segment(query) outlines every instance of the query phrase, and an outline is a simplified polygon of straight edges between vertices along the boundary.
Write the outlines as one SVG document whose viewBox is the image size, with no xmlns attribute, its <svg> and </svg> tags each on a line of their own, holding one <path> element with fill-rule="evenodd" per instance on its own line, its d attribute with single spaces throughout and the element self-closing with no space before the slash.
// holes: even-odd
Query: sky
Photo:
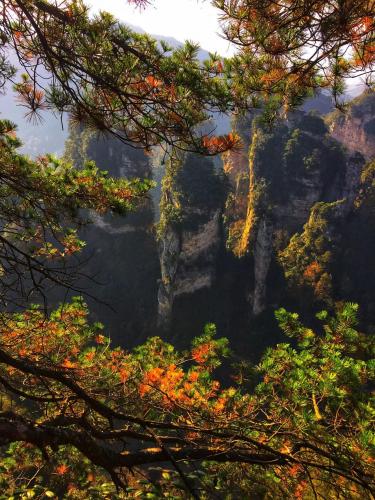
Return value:
<svg viewBox="0 0 375 500">
<path fill-rule="evenodd" d="M 141 28 L 151 34 L 162 35 L 175 38 L 180 41 L 190 40 L 199 43 L 202 48 L 212 52 L 217 52 L 224 56 L 232 54 L 228 43 L 219 36 L 220 28 L 218 22 L 218 11 L 210 5 L 210 1 L 194 0 L 154 0 L 154 4 L 141 10 L 127 4 L 126 0 L 89 0 L 85 2 L 92 6 L 94 11 L 103 10 L 109 11 L 122 21 Z"/>
</svg>

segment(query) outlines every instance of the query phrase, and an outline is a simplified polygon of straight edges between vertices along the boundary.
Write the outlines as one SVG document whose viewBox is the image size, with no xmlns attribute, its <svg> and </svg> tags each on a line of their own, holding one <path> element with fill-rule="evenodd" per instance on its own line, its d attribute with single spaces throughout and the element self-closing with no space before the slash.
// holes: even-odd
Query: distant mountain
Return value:
<svg viewBox="0 0 375 500">
<path fill-rule="evenodd" d="M 61 119 L 50 112 L 43 113 L 42 121 L 36 124 L 28 122 L 25 118 L 25 108 L 19 107 L 15 101 L 14 96 L 9 93 L 0 97 L 0 117 L 10 119 L 18 125 L 18 133 L 19 137 L 23 142 L 22 152 L 33 157 L 46 153 L 52 153 L 58 156 L 62 155 L 64 148 L 64 144 L 67 137 L 67 121 L 65 118 L 61 123 Z"/>
</svg>

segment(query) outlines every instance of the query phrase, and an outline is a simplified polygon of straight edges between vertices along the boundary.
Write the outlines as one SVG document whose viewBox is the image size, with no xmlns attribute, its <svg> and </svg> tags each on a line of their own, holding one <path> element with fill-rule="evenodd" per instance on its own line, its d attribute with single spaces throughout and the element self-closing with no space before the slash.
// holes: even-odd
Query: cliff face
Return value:
<svg viewBox="0 0 375 500">
<path fill-rule="evenodd" d="M 179 259 L 178 279 L 175 292 L 175 296 L 183 294 L 191 294 L 203 288 L 211 288 L 215 275 L 215 259 L 221 242 L 220 237 L 220 220 L 221 212 L 219 209 L 210 213 L 207 222 L 200 225 L 196 231 L 192 230 L 182 231 L 181 248 Z"/>
<path fill-rule="evenodd" d="M 335 301 L 348 300 L 358 302 L 361 306 L 362 318 L 368 328 L 374 327 L 375 309 L 375 302 L 372 291 L 375 284 L 375 276 L 374 185 L 374 162 L 375 138 L 369 126 L 373 120 L 375 108 L 375 95 L 367 93 L 353 101 L 346 115 L 332 114 L 327 120 L 334 132 L 334 137 L 342 140 L 341 144 L 345 153 L 345 175 L 342 189 L 336 193 L 337 201 L 333 203 L 319 203 L 313 206 L 308 219 L 302 231 L 292 237 L 286 246 L 279 253 L 279 259 L 284 271 L 288 286 L 301 308 L 306 308 L 306 304 L 333 305 Z M 332 126 L 332 117 L 336 120 Z"/>
<path fill-rule="evenodd" d="M 268 273 L 278 246 L 285 244 L 296 231 L 300 231 L 309 217 L 310 211 L 314 204 L 320 201 L 328 202 L 344 198 L 351 199 L 348 203 L 352 203 L 358 187 L 360 171 L 364 161 L 359 154 L 351 155 L 345 154 L 339 144 L 330 137 L 323 120 L 317 116 L 297 111 L 285 121 L 280 121 L 271 131 L 264 127 L 257 118 L 252 121 L 251 143 L 249 149 L 248 166 L 242 161 L 238 162 L 236 171 L 230 164 L 236 160 L 232 156 L 227 164 L 236 174 L 235 181 L 246 176 L 242 169 L 246 168 L 248 181 L 247 204 L 242 203 L 242 214 L 238 213 L 235 223 L 239 229 L 236 240 L 233 245 L 233 229 L 229 227 L 230 242 L 233 246 L 235 253 L 240 256 L 248 253 L 252 254 L 254 280 L 250 294 L 251 308 L 253 315 L 259 315 L 267 306 Z"/>
<path fill-rule="evenodd" d="M 96 279 L 98 285 L 89 282 L 87 290 L 100 301 L 91 303 L 95 318 L 106 324 L 116 342 L 123 343 L 125 337 L 130 344 L 140 342 L 157 329 L 166 335 L 170 330 L 174 304 L 181 297 L 191 297 L 202 290 L 210 290 L 215 279 L 218 251 L 222 244 L 221 229 L 221 219 L 224 196 L 223 180 L 211 159 L 186 154 L 182 161 L 172 161 L 163 168 L 153 168 L 163 156 L 150 158 L 141 151 L 129 147 L 112 138 L 99 138 L 86 129 L 73 128 L 66 144 L 65 157 L 79 168 L 86 159 L 91 159 L 115 177 L 154 178 L 159 184 L 136 211 L 123 217 L 90 215 L 93 223 L 82 230 L 82 236 L 87 242 L 87 250 L 83 257 L 88 259 L 86 274 Z M 182 314 L 191 314 L 188 302 L 183 309 Z M 110 304 L 114 312 L 105 304 Z"/>
<path fill-rule="evenodd" d="M 253 356 L 276 337 L 276 329 L 271 320 L 275 308 L 284 306 L 311 314 L 320 307 L 332 306 L 336 300 L 353 300 L 362 304 L 367 322 L 375 316 L 375 302 L 372 291 L 375 286 L 374 169 L 364 165 L 374 149 L 372 121 L 374 97 L 368 94 L 354 102 L 347 115 L 330 114 L 325 119 L 301 110 L 280 121 L 271 129 L 263 125 L 258 112 L 234 121 L 234 128 L 242 137 L 243 149 L 224 155 L 223 172 L 208 158 L 189 155 L 169 161 L 163 168 L 154 169 L 143 152 L 126 147 L 113 140 L 99 140 L 85 131 L 78 131 L 67 143 L 67 154 L 79 165 L 88 156 L 114 175 L 156 178 L 159 186 L 136 212 L 125 217 L 96 217 L 93 227 L 84 229 L 89 251 L 94 254 L 88 264 L 89 273 L 105 285 L 91 289 L 99 299 L 115 307 L 115 314 L 102 304 L 92 304 L 95 317 L 108 325 L 115 340 L 120 343 L 136 344 L 158 329 L 159 333 L 177 343 L 187 341 L 199 332 L 205 321 L 215 322 L 221 335 L 228 336 L 241 352 Z M 324 111 L 329 105 L 324 101 Z"/>
<path fill-rule="evenodd" d="M 176 298 L 182 295 L 191 295 L 202 289 L 210 289 L 215 278 L 216 258 L 221 242 L 221 206 L 223 202 L 223 190 L 222 181 L 215 170 L 214 164 L 211 160 L 192 155 L 178 161 L 172 159 L 167 167 L 163 182 L 159 229 L 159 252 L 161 268 L 161 277 L 158 294 L 158 326 L 165 331 L 170 328 L 174 303 Z"/>
<path fill-rule="evenodd" d="M 153 229 L 154 223 L 154 212 L 151 199 L 146 199 L 135 212 L 123 216 L 97 216 L 89 214 L 93 223 L 82 229 L 82 237 L 88 244 L 83 256 L 83 270 L 91 279 L 85 281 L 84 288 L 97 299 L 89 301 L 94 318 L 104 323 L 114 341 L 127 347 L 144 341 L 154 328 L 157 314 L 157 281 L 160 275 L 158 252 Z M 87 159 L 93 159 L 98 166 L 108 171 L 110 175 L 117 177 L 135 178 L 151 178 L 152 171 L 149 159 L 143 152 L 125 145 L 111 137 L 98 137 L 90 131 L 74 128 L 70 132 L 65 151 L 65 156 L 73 160 L 78 167 Z"/>
<path fill-rule="evenodd" d="M 375 156 L 375 104 L 374 93 L 366 92 L 354 100 L 351 104 L 347 113 L 343 113 L 336 111 L 327 117 L 327 123 L 329 124 L 331 135 L 345 146 L 349 151 L 353 152 L 358 151 L 369 161 Z"/>
<path fill-rule="evenodd" d="M 178 230 L 173 227 L 167 227 L 164 232 L 159 244 L 159 253 L 161 272 L 161 277 L 158 290 L 158 326 L 162 329 L 166 329 L 170 328 L 172 315 L 173 305 L 176 294 L 177 284 L 177 277 L 176 275 L 180 257 L 181 249 L 181 237 Z"/>
</svg>

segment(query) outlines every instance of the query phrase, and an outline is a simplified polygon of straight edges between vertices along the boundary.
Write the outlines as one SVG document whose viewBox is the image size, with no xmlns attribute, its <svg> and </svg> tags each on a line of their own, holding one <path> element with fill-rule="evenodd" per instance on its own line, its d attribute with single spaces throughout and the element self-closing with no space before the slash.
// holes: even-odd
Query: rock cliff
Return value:
<svg viewBox="0 0 375 500">
<path fill-rule="evenodd" d="M 252 254 L 254 281 L 250 294 L 252 314 L 259 315 L 267 306 L 268 273 L 278 246 L 285 244 L 295 232 L 300 231 L 309 217 L 310 211 L 314 204 L 321 201 L 328 202 L 348 197 L 347 207 L 353 202 L 359 183 L 360 171 L 364 164 L 362 156 L 357 153 L 346 153 L 336 140 L 331 137 L 322 118 L 313 114 L 295 112 L 285 120 L 278 122 L 271 130 L 263 125 L 260 119 L 254 117 L 251 122 L 251 139 L 247 166 L 240 156 L 236 169 L 231 165 L 235 160 L 232 155 L 226 165 L 226 170 L 234 171 L 236 186 L 239 186 L 242 179 L 248 179 L 247 203 L 242 203 L 242 215 L 237 209 L 236 220 L 231 220 L 232 213 L 228 215 L 229 225 L 228 231 L 230 242 L 236 254 L 240 256 L 248 253 Z M 242 137 L 247 132 L 242 128 Z M 240 195 L 244 197 L 244 187 Z"/>
<path fill-rule="evenodd" d="M 331 135 L 345 146 L 351 152 L 360 152 L 368 161 L 375 157 L 375 101 L 373 92 L 367 91 L 360 96 L 353 100 L 349 107 L 348 111 L 344 113 L 336 111 L 327 117 L 327 123 L 329 124 Z"/>
<path fill-rule="evenodd" d="M 214 164 L 211 160 L 190 154 L 180 159 L 169 159 L 166 168 L 161 196 L 159 230 L 159 250 L 161 269 L 161 276 L 158 294 L 158 325 L 163 330 L 169 330 L 171 323 L 174 303 L 176 298 L 182 295 L 191 295 L 200 290 L 211 287 L 215 277 L 216 259 L 221 243 L 221 212 L 223 201 L 223 189 L 222 180 L 216 171 Z"/>
<path fill-rule="evenodd" d="M 235 348 L 252 357 L 277 337 L 272 311 L 281 305 L 303 311 L 310 316 L 320 307 L 332 307 L 336 300 L 351 300 L 363 303 L 364 317 L 369 325 L 375 316 L 375 302 L 372 291 L 375 286 L 374 169 L 369 161 L 374 155 L 374 135 L 373 131 L 374 95 L 367 93 L 354 101 L 344 116 L 335 111 L 325 116 L 310 111 L 314 105 L 310 103 L 269 128 L 262 122 L 260 111 L 232 120 L 232 126 L 242 138 L 243 148 L 224 155 L 222 168 L 209 159 L 190 154 L 167 160 L 161 155 L 153 162 L 141 151 L 126 147 L 111 139 L 99 139 L 80 129 L 67 143 L 66 154 L 79 165 L 88 156 L 115 175 L 156 178 L 158 186 L 137 212 L 124 218 L 95 218 L 93 227 L 84 230 L 89 247 L 94 253 L 88 267 L 105 285 L 95 289 L 101 301 L 113 304 L 117 312 L 112 314 L 102 303 L 94 305 L 95 316 L 108 325 L 116 342 L 137 343 L 156 331 L 177 343 L 187 343 L 207 321 L 216 322 L 220 334 L 231 338 Z M 329 112 L 328 97 L 317 101 L 320 112 Z"/>
<path fill-rule="evenodd" d="M 91 278 L 84 283 L 85 289 L 97 299 L 89 301 L 94 318 L 104 323 L 114 341 L 129 346 L 144 341 L 154 328 L 157 315 L 157 281 L 160 275 L 158 251 L 154 233 L 154 208 L 151 198 L 147 198 L 136 211 L 125 216 L 90 216 L 93 223 L 82 229 L 82 235 L 88 244 L 83 256 L 84 272 Z M 78 168 L 87 159 L 93 159 L 98 166 L 108 171 L 110 175 L 117 177 L 136 178 L 150 178 L 152 174 L 151 162 L 142 150 L 132 148 L 111 137 L 99 137 L 88 130 L 75 127 L 70 129 L 70 133 L 65 149 L 65 157 L 73 161 Z"/>
</svg>

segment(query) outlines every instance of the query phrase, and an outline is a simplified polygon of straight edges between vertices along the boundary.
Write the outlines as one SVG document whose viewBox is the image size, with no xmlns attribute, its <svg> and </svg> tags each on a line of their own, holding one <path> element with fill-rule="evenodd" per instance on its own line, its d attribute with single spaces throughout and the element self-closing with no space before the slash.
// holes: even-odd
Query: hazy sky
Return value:
<svg viewBox="0 0 375 500">
<path fill-rule="evenodd" d="M 229 44 L 218 35 L 220 31 L 217 18 L 217 10 L 212 7 L 209 1 L 195 0 L 155 0 L 154 4 L 142 10 L 129 6 L 125 0 L 88 0 L 87 3 L 92 5 L 95 10 L 105 10 L 112 13 L 121 20 L 140 27 L 149 33 L 173 37 L 181 41 L 188 39 L 200 43 L 201 47 L 207 50 L 229 56 Z"/>
</svg>

